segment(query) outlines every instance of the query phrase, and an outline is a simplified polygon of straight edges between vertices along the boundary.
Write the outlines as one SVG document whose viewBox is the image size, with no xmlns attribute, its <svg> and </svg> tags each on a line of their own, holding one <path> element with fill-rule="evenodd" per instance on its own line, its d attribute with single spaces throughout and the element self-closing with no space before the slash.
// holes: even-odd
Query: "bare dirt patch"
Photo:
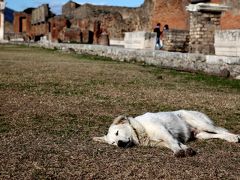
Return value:
<svg viewBox="0 0 240 180">
<path fill-rule="evenodd" d="M 106 132 L 114 117 L 123 114 L 134 116 L 147 112 L 167 111 L 181 109 L 188 109 L 201 111 L 207 113 L 219 125 L 227 128 L 234 133 L 240 133 L 240 81 L 224 79 L 196 74 L 192 74 L 166 70 L 154 67 L 110 61 L 105 58 L 61 53 L 56 51 L 7 45 L 0 45 L 0 179 L 222 179 L 239 179 L 240 155 L 239 144 L 228 143 L 220 140 L 200 141 L 193 141 L 188 144 L 199 153 L 193 157 L 176 159 L 170 151 L 164 148 L 135 147 L 128 149 L 121 149 L 109 145 L 101 144 L 92 141 L 92 137 L 102 135 Z"/>
</svg>

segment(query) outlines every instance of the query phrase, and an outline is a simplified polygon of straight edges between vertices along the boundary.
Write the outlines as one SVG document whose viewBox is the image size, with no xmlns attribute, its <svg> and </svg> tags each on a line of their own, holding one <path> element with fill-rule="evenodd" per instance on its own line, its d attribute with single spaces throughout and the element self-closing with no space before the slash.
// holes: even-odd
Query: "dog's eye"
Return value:
<svg viewBox="0 0 240 180">
<path fill-rule="evenodd" d="M 118 130 L 115 135 L 118 136 Z"/>
</svg>

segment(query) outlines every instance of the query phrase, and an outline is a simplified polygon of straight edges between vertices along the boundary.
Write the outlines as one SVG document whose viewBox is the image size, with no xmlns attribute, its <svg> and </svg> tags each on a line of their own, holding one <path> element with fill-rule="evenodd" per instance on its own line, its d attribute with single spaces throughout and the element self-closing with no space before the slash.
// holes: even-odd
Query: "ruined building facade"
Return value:
<svg viewBox="0 0 240 180">
<path fill-rule="evenodd" d="M 108 34 L 111 39 L 123 39 L 125 31 L 126 32 L 141 30 L 146 30 L 150 29 L 150 25 L 149 20 L 151 16 L 147 15 L 151 13 L 148 10 L 152 9 L 150 1 L 146 1 L 141 7 L 137 8 L 118 7 L 110 6 L 96 6 L 88 4 L 81 5 L 71 1 L 70 1 L 62 7 L 62 12 L 63 12 L 61 16 L 53 17 L 51 20 L 51 24 L 55 24 L 56 26 L 52 28 L 57 28 L 57 23 L 59 23 L 59 19 L 61 19 L 60 27 L 58 26 L 58 31 L 55 31 L 54 34 L 52 32 L 52 40 L 54 41 L 57 39 L 61 41 L 74 41 L 86 43 L 90 43 L 92 42 L 97 43 L 100 37 L 103 32 Z M 62 23 L 65 21 L 66 24 L 63 28 Z M 61 32 L 59 30 L 62 28 Z M 144 16 L 141 15 L 144 14 Z"/>
<path fill-rule="evenodd" d="M 186 6 L 190 3 L 190 0 L 145 0 L 141 6 L 137 8 L 133 8 L 109 6 L 97 6 L 89 4 L 81 5 L 72 1 L 67 2 L 62 8 L 62 15 L 54 16 L 47 4 L 45 4 L 35 9 L 30 8 L 22 12 L 15 13 L 14 18 L 14 29 L 15 33 L 23 34 L 26 39 L 33 39 L 37 40 L 43 36 L 47 36 L 51 41 L 66 42 L 95 43 L 98 44 L 102 34 L 104 33 L 108 34 L 109 38 L 119 40 L 123 39 L 124 35 L 124 32 L 139 31 L 152 31 L 155 24 L 159 22 L 163 25 L 168 24 L 171 29 L 189 30 L 189 14 L 186 10 Z M 218 3 L 222 3 L 233 7 L 228 11 L 224 13 L 221 19 L 221 28 L 227 29 L 240 28 L 240 4 L 239 0 L 211 0 L 211 2 Z"/>
<path fill-rule="evenodd" d="M 88 4 L 80 5 L 76 3 L 71 1 L 65 4 L 62 9 L 63 14 L 62 15 L 67 18 L 70 22 L 71 26 L 70 28 L 79 28 L 83 33 L 87 30 L 91 31 L 94 33 L 105 31 L 108 33 L 111 39 L 123 39 L 124 32 L 141 31 L 143 30 L 148 31 L 152 31 L 152 29 L 157 22 L 161 22 L 163 24 L 169 24 L 170 27 L 178 29 L 188 29 L 188 14 L 185 9 L 185 7 L 189 2 L 189 0 L 164 0 L 160 1 L 154 0 L 146 0 L 140 7 L 136 8 L 119 7 L 109 6 L 96 6 Z M 174 12 L 170 11 L 170 8 L 174 8 Z"/>
<path fill-rule="evenodd" d="M 15 36 L 22 35 L 25 40 L 32 39 L 38 40 L 43 36 L 49 35 L 50 31 L 50 26 L 49 19 L 55 15 L 50 11 L 48 4 L 44 4 L 37 8 L 29 8 L 25 10 L 22 12 L 15 12 L 14 15 L 14 20 L 13 24 L 15 35 Z"/>
</svg>

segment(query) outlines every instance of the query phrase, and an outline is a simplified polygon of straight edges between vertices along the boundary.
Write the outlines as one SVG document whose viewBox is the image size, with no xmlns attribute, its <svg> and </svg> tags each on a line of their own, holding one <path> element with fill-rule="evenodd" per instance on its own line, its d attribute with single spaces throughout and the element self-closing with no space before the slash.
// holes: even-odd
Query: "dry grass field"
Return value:
<svg viewBox="0 0 240 180">
<path fill-rule="evenodd" d="M 124 114 L 132 116 L 139 115 L 149 111 L 152 112 L 185 109 L 202 111 L 210 116 L 216 124 L 227 128 L 232 132 L 240 134 L 240 81 L 220 78 L 198 74 L 192 74 L 157 68 L 140 64 L 131 64 L 112 61 L 106 58 L 62 53 L 57 51 L 35 48 L 30 48 L 22 46 L 0 45 L 0 179 L 149 179 L 240 179 L 240 144 L 229 143 L 221 140 L 193 141 L 187 144 L 197 151 L 197 155 L 193 157 L 179 158 L 174 157 L 171 151 L 165 148 L 135 147 L 128 149 L 124 149 L 91 141 L 93 136 L 101 136 L 106 132 L 114 117 Z"/>
</svg>

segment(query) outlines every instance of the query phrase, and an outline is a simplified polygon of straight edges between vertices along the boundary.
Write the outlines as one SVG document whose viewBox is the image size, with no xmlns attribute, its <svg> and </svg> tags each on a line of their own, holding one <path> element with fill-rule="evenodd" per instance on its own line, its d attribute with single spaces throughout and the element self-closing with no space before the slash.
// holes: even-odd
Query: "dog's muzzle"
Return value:
<svg viewBox="0 0 240 180">
<path fill-rule="evenodd" d="M 130 140 L 126 142 L 119 140 L 117 144 L 118 146 L 119 147 L 124 148 L 128 148 L 134 146 L 134 143 Z"/>
</svg>

